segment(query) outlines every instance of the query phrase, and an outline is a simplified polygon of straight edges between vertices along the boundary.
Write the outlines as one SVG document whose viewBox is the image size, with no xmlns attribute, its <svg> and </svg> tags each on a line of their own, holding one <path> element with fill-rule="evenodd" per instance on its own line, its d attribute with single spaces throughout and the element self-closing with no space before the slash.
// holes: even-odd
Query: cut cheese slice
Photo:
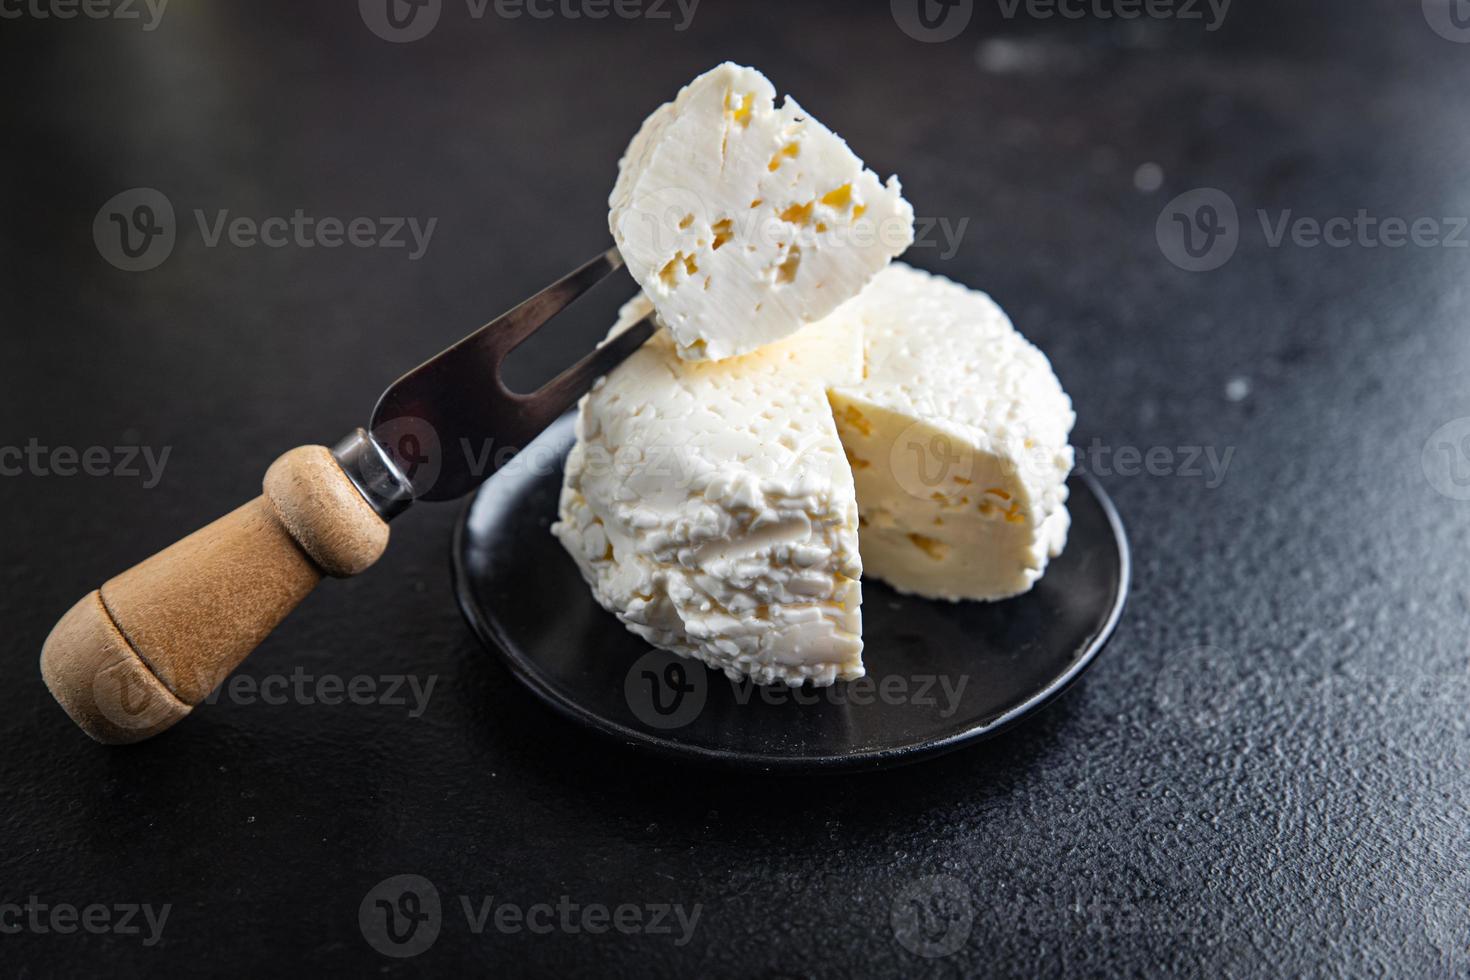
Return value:
<svg viewBox="0 0 1470 980">
<path fill-rule="evenodd" d="M 555 533 L 577 562 L 598 601 L 637 634 L 654 644 L 756 682 L 824 685 L 861 676 L 860 559 L 855 491 L 825 395 L 827 387 L 861 379 L 862 339 L 851 322 L 820 323 L 751 355 L 717 363 L 681 361 L 667 332 L 660 330 L 641 350 L 595 386 L 580 404 L 575 445 L 568 460 Z M 642 296 L 625 307 L 616 332 L 649 312 Z"/>
<path fill-rule="evenodd" d="M 866 378 L 857 385 L 836 385 L 829 393 L 841 438 L 853 467 L 863 526 L 861 544 L 865 570 L 901 591 L 940 599 L 1000 599 L 1029 590 L 1065 544 L 1069 524 L 1066 480 L 1074 462 L 1069 437 L 1076 416 L 1044 353 L 1025 340 L 988 295 L 896 262 L 839 312 L 860 324 L 866 343 Z"/>
<path fill-rule="evenodd" d="M 756 70 L 724 63 L 696 79 L 646 120 L 624 154 L 610 202 L 609 227 L 631 273 L 653 302 L 681 358 L 715 360 L 753 351 L 822 318 L 852 296 L 913 241 L 913 212 L 894 177 L 885 184 L 854 155 L 843 140 L 807 114 L 789 97 L 777 108 L 772 84 Z"/>
</svg>

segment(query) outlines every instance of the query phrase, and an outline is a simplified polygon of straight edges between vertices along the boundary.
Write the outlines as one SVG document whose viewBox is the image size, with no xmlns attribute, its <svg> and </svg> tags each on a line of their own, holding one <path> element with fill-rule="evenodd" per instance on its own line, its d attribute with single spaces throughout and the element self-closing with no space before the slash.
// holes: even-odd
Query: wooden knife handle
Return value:
<svg viewBox="0 0 1470 980">
<path fill-rule="evenodd" d="M 389 528 L 324 446 L 302 446 L 276 459 L 265 475 L 262 495 L 119 575 L 81 599 L 58 622 L 45 641 L 40 660 L 42 676 L 57 701 L 87 734 L 108 745 L 136 742 L 163 731 L 190 713 L 325 576 L 350 577 L 373 565 L 387 546 Z"/>
</svg>

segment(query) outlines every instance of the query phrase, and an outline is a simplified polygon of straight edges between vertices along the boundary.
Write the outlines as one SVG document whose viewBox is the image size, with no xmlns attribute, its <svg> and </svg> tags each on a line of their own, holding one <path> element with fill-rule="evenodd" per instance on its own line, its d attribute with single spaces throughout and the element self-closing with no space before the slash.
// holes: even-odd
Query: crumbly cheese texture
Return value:
<svg viewBox="0 0 1470 980">
<path fill-rule="evenodd" d="M 695 79 L 647 119 L 627 149 L 610 200 L 610 229 L 629 269 L 654 304 L 680 358 L 717 360 L 753 351 L 823 317 L 850 298 L 913 241 L 913 213 L 895 176 L 882 183 L 836 134 L 805 113 L 790 96 L 777 108 L 773 85 L 756 70 L 725 63 Z"/>
<path fill-rule="evenodd" d="M 994 600 L 1028 591 L 1064 546 L 1069 526 L 1066 479 L 1074 463 L 1069 437 L 1076 416 L 1044 353 L 1025 340 L 989 296 L 936 276 L 897 263 L 883 272 L 841 313 L 860 322 L 866 345 L 866 377 L 858 384 L 833 386 L 829 397 L 853 471 L 862 520 L 861 547 L 866 571 L 902 591 L 932 598 Z"/>
<path fill-rule="evenodd" d="M 1026 341 L 990 297 L 942 278 L 895 263 L 829 317 L 757 352 L 718 362 L 681 361 L 665 329 L 582 399 L 554 532 L 577 562 L 597 601 L 648 642 L 759 683 L 824 685 L 863 675 L 859 579 L 865 570 L 904 592 L 941 599 L 999 599 L 1029 590 L 1064 545 L 1069 525 L 1066 479 L 1072 465 L 1072 406 L 1043 354 Z M 626 307 L 614 332 L 646 315 L 651 304 L 643 296 Z"/>
<path fill-rule="evenodd" d="M 826 397 L 828 387 L 862 379 L 862 336 L 852 321 L 834 318 L 746 356 L 716 363 L 681 361 L 668 332 L 661 329 L 644 347 L 596 386 L 580 403 L 575 444 L 567 463 L 555 533 L 578 564 L 597 601 L 648 642 L 760 684 L 821 685 L 862 676 L 858 512 L 853 483 Z M 643 297 L 626 306 L 615 332 L 650 311 Z"/>
</svg>

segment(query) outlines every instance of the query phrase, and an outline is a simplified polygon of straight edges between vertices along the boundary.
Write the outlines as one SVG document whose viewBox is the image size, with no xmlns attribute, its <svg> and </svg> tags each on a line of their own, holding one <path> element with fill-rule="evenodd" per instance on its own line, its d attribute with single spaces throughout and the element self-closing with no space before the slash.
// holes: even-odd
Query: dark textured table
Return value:
<svg viewBox="0 0 1470 980">
<path fill-rule="evenodd" d="M 65 0 L 4 0 L 0 391 L 6 681 L 0 692 L 0 972 L 27 977 L 485 972 L 505 976 L 1250 975 L 1466 976 L 1470 971 L 1470 747 L 1466 628 L 1470 607 L 1470 250 L 1464 10 L 1412 2 L 1235 3 L 1221 22 L 1204 2 L 1134 20 L 1128 0 L 1063 4 L 1078 20 L 1031 1 L 962 4 L 926 29 L 904 4 L 700 2 L 688 27 L 677 4 L 562 3 L 548 20 L 446 0 L 429 35 L 403 44 L 372 5 L 256 2 L 69 7 Z M 447 554 L 456 506 L 419 507 L 398 521 L 387 557 L 364 577 L 323 587 L 246 664 L 257 694 L 227 693 L 157 740 L 121 750 L 91 744 L 41 686 L 34 659 L 55 618 L 100 581 L 252 495 L 275 454 L 355 426 L 392 376 L 606 245 L 605 203 L 620 150 L 645 113 L 722 58 L 758 65 L 885 173 L 898 172 L 927 232 L 910 261 L 991 291 L 1050 357 L 1075 401 L 1080 463 L 1100 476 L 1129 524 L 1137 567 L 1130 607 L 1112 645 L 1080 684 L 1034 722 L 991 742 L 909 769 L 846 778 L 758 778 L 671 767 L 574 729 L 531 700 L 468 632 L 452 599 Z M 437 219 L 426 247 L 325 246 L 304 232 L 277 248 L 215 231 L 221 219 L 294 216 L 371 220 L 360 240 L 391 231 L 389 218 Z M 441 906 L 436 940 L 416 957 L 383 956 L 358 922 L 407 873 L 430 881 Z M 92 228 L 104 201 L 143 186 L 172 204 L 176 239 L 167 257 L 128 259 Z M 601 332 L 614 289 L 515 364 L 529 382 Z M 373 679 L 368 704 L 315 696 L 360 674 Z"/>
</svg>

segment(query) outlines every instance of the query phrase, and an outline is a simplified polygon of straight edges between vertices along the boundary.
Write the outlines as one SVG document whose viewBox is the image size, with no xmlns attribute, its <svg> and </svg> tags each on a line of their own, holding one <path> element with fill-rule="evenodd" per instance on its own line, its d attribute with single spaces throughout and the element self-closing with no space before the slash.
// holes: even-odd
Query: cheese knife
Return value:
<svg viewBox="0 0 1470 980">
<path fill-rule="evenodd" d="M 104 583 L 65 612 L 43 644 L 40 669 L 48 689 L 75 722 L 99 743 L 120 744 L 145 740 L 185 718 L 325 577 L 351 577 L 371 567 L 386 549 L 390 521 L 417 501 L 456 500 L 473 490 L 566 411 L 595 381 L 637 350 L 656 330 L 652 314 L 593 350 L 532 394 L 513 393 L 500 377 L 504 357 L 553 317 L 624 263 L 613 247 L 396 380 L 380 397 L 366 427 L 356 429 L 333 446 L 297 446 L 274 461 L 265 473 L 262 495 Z M 473 453 L 472 446 L 500 447 L 493 453 Z"/>
</svg>

